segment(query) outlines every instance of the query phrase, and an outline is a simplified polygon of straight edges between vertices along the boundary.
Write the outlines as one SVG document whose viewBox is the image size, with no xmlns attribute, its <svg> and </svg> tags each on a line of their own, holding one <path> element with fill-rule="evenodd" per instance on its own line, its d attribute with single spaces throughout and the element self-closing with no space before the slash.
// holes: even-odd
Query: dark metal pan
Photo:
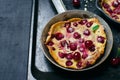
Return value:
<svg viewBox="0 0 120 80">
<path fill-rule="evenodd" d="M 58 14 L 51 19 L 46 25 L 43 30 L 42 30 L 40 39 L 41 43 L 41 47 L 44 53 L 44 54 L 48 60 L 56 66 L 65 70 L 72 71 L 84 71 L 95 68 L 96 67 L 105 61 L 109 55 L 111 51 L 113 44 L 113 36 L 111 30 L 109 26 L 102 18 L 95 14 L 91 12 L 82 10 L 69 10 L 64 12 L 63 12 L 59 14 Z M 67 20 L 71 18 L 79 18 L 77 17 L 82 18 L 90 18 L 94 17 L 97 18 L 104 27 L 105 31 L 107 35 L 107 42 L 104 54 L 93 66 L 86 68 L 78 70 L 65 68 L 56 63 L 49 53 L 49 52 L 45 44 L 44 45 L 47 36 L 48 34 L 49 28 L 50 30 L 51 25 L 59 21 L 63 21 Z M 55 0 L 58 1 L 60 0 Z"/>
<path fill-rule="evenodd" d="M 104 9 L 103 11 L 101 4 L 100 6 L 101 0 L 96 0 L 96 6 L 98 9 L 100 11 L 109 19 L 113 22 L 119 24 L 120 24 L 120 22 L 119 22 L 116 20 L 112 18 L 104 12 Z"/>
</svg>

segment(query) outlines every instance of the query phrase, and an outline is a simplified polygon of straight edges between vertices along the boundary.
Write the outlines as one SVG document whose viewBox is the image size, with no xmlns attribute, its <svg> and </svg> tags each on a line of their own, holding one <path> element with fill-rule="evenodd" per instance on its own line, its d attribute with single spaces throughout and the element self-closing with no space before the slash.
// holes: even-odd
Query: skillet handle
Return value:
<svg viewBox="0 0 120 80">
<path fill-rule="evenodd" d="M 54 5 L 57 10 L 58 13 L 61 13 L 66 11 L 66 8 L 62 0 L 52 0 L 52 1 Z"/>
</svg>

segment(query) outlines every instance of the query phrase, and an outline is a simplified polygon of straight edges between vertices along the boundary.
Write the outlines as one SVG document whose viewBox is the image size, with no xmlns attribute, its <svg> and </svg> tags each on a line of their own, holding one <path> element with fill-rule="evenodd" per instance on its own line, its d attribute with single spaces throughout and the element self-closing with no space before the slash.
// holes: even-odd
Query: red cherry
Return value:
<svg viewBox="0 0 120 80">
<path fill-rule="evenodd" d="M 80 47 L 79 50 L 80 52 L 84 52 L 85 50 L 85 48 L 84 47 Z"/>
<path fill-rule="evenodd" d="M 113 58 L 111 61 L 111 64 L 114 66 L 118 66 L 116 65 L 120 64 L 120 58 L 118 56 L 117 58 Z"/>
<path fill-rule="evenodd" d="M 73 55 L 74 60 L 80 60 L 81 56 L 79 52 L 75 52 Z"/>
<path fill-rule="evenodd" d="M 66 66 L 70 66 L 74 63 L 72 61 L 66 61 Z"/>
<path fill-rule="evenodd" d="M 83 33 L 84 35 L 89 36 L 90 34 L 90 32 L 87 28 Z"/>
<path fill-rule="evenodd" d="M 75 43 L 70 43 L 70 47 L 69 45 L 71 51 L 75 51 L 77 48 L 77 44 Z"/>
<path fill-rule="evenodd" d="M 107 8 L 107 10 L 111 15 L 113 12 L 111 8 Z"/>
<path fill-rule="evenodd" d="M 84 20 L 80 20 L 82 21 L 78 22 L 79 24 L 83 25 L 88 22 L 87 21 L 86 19 Z"/>
<path fill-rule="evenodd" d="M 104 8 L 109 8 L 110 6 L 108 4 L 103 2 L 102 5 Z"/>
<path fill-rule="evenodd" d="M 66 22 L 64 26 L 65 27 L 67 28 L 71 26 L 71 23 L 70 22 Z"/>
<path fill-rule="evenodd" d="M 91 27 L 93 23 L 94 22 L 89 22 L 86 24 L 87 27 Z"/>
<path fill-rule="evenodd" d="M 105 38 L 101 36 L 98 36 L 97 41 L 101 43 L 104 43 L 104 40 Z"/>
<path fill-rule="evenodd" d="M 113 1 L 112 6 L 114 7 L 118 7 L 119 3 L 117 1 Z"/>
<path fill-rule="evenodd" d="M 77 6 L 75 7 L 80 6 L 80 0 L 73 0 L 72 3 L 73 1 L 73 6 Z"/>
<path fill-rule="evenodd" d="M 113 12 L 111 15 L 112 18 L 114 19 L 118 19 L 120 18 L 116 15 L 117 13 L 118 12 Z"/>
<path fill-rule="evenodd" d="M 74 30 L 74 28 L 70 27 L 68 27 L 67 30 L 68 33 L 72 33 Z"/>
<path fill-rule="evenodd" d="M 73 35 L 73 37 L 76 39 L 78 39 L 82 36 L 77 32 L 76 31 Z"/>
<path fill-rule="evenodd" d="M 120 5 L 120 0 L 118 0 L 117 1 Z"/>
<path fill-rule="evenodd" d="M 73 59 L 73 54 L 72 53 L 68 53 L 66 56 L 67 59 L 69 60 Z"/>
<path fill-rule="evenodd" d="M 78 24 L 79 23 L 75 22 L 73 24 L 76 28 Z"/>
<path fill-rule="evenodd" d="M 86 66 L 87 64 L 87 67 L 91 65 L 90 62 L 87 61 Z"/>
<path fill-rule="evenodd" d="M 80 61 L 75 65 L 79 68 L 82 66 L 82 62 Z"/>
<path fill-rule="evenodd" d="M 56 33 L 55 35 L 55 38 L 58 40 L 60 40 L 65 37 L 64 36 L 63 34 L 59 32 L 60 33 Z"/>
<path fill-rule="evenodd" d="M 120 18 L 116 15 L 113 15 L 112 18 L 114 19 L 118 19 Z"/>
<path fill-rule="evenodd" d="M 67 54 L 66 53 L 58 52 L 59 57 L 62 58 L 66 57 Z"/>
<path fill-rule="evenodd" d="M 93 46 L 89 47 L 89 49 L 91 52 L 95 51 L 95 45 L 91 45 Z"/>
<path fill-rule="evenodd" d="M 90 48 L 93 44 L 94 43 L 90 40 L 86 40 L 88 41 L 85 41 L 85 44 L 86 48 Z"/>
<path fill-rule="evenodd" d="M 47 44 L 47 45 L 52 46 L 54 43 L 51 41 L 50 40 Z"/>
<path fill-rule="evenodd" d="M 120 14 L 120 5 L 112 11 L 115 12 L 113 13 Z"/>
</svg>

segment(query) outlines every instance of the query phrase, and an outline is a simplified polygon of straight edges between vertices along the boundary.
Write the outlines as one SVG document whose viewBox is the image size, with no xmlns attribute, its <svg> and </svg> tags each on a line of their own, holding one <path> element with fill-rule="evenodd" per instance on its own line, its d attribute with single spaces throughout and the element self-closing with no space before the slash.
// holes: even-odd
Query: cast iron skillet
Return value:
<svg viewBox="0 0 120 80">
<path fill-rule="evenodd" d="M 102 8 L 101 4 L 100 6 L 101 0 L 96 0 L 96 6 L 98 9 L 100 11 L 109 19 L 113 22 L 119 24 L 120 24 L 120 22 L 119 22 L 116 20 L 112 18 L 107 14 L 106 14 Z"/>
<path fill-rule="evenodd" d="M 109 55 L 111 51 L 113 44 L 113 36 L 111 30 L 109 26 L 102 18 L 97 15 L 93 13 L 88 11 L 78 10 L 68 10 L 70 11 L 66 11 L 62 13 L 55 15 L 46 25 L 43 30 L 42 30 L 40 39 L 41 41 L 41 47 L 43 51 L 44 54 L 48 60 L 56 66 L 62 69 L 70 71 L 84 71 L 92 69 L 96 67 L 105 61 L 106 59 Z M 95 64 L 87 68 L 82 69 L 78 70 L 74 69 L 65 68 L 56 63 L 55 61 L 50 54 L 45 44 L 44 44 L 46 39 L 48 35 L 48 32 L 52 24 L 53 24 L 59 21 L 63 21 L 73 18 L 91 18 L 93 17 L 97 18 L 104 27 L 105 31 L 107 35 L 107 42 L 104 54 L 105 55 L 101 56 L 102 57 L 98 60 L 97 61 Z"/>
</svg>

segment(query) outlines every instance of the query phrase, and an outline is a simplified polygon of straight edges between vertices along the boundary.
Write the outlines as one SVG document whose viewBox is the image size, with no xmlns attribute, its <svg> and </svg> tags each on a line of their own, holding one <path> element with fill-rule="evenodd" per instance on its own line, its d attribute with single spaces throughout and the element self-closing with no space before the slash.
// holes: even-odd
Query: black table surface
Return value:
<svg viewBox="0 0 120 80">
<path fill-rule="evenodd" d="M 28 54 L 29 42 L 30 24 L 32 4 L 32 0 L 0 0 L 0 80 L 26 80 L 27 78 L 27 70 Z"/>
</svg>

